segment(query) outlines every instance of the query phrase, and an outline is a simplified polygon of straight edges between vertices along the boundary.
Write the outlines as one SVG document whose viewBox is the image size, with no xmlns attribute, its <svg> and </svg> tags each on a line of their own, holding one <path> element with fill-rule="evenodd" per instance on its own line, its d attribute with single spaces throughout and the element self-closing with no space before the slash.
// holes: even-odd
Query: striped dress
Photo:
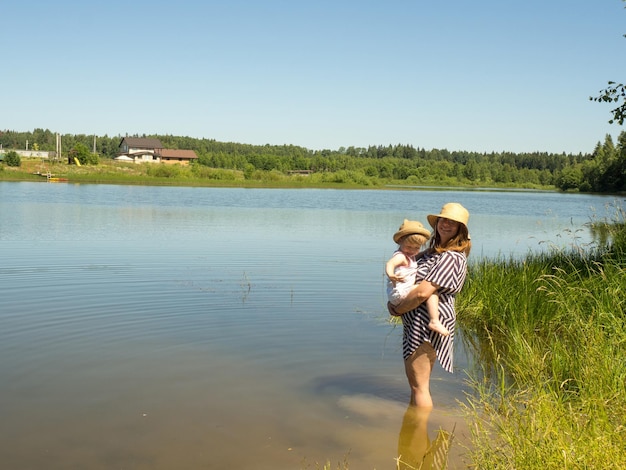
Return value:
<svg viewBox="0 0 626 470">
<path fill-rule="evenodd" d="M 416 309 L 406 313 L 401 316 L 403 324 L 403 356 L 405 360 L 424 342 L 430 342 L 435 350 L 440 363 L 443 369 L 451 373 L 453 372 L 453 343 L 456 319 L 455 304 L 455 295 L 462 289 L 467 273 L 467 259 L 464 253 L 451 251 L 440 253 L 426 254 L 418 260 L 418 267 L 416 283 L 425 280 L 439 286 L 439 314 L 441 322 L 450 332 L 449 336 L 445 337 L 429 329 L 428 324 L 430 320 L 425 302 Z"/>
</svg>

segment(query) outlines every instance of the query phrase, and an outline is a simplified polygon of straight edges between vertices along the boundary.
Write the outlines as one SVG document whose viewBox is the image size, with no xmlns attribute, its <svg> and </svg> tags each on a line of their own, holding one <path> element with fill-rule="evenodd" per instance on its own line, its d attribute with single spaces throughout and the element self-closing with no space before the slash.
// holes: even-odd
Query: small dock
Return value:
<svg viewBox="0 0 626 470">
<path fill-rule="evenodd" d="M 59 177 L 58 177 L 54 175 L 49 171 L 45 172 L 47 173 L 37 172 L 33 174 L 46 178 L 48 182 L 67 182 L 68 180 L 67 178 Z"/>
</svg>

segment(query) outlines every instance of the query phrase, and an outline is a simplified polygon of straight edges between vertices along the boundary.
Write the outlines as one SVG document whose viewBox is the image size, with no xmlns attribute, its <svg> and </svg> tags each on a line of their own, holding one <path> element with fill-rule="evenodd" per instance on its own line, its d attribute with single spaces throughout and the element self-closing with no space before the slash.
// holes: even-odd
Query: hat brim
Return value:
<svg viewBox="0 0 626 470">
<path fill-rule="evenodd" d="M 395 243 L 399 243 L 401 239 L 409 235 L 421 235 L 427 238 L 431 238 L 431 233 L 428 229 L 424 228 L 423 230 L 416 229 L 412 230 L 400 230 L 394 234 L 393 239 Z"/>
<path fill-rule="evenodd" d="M 436 228 L 437 220 L 440 218 L 444 218 L 455 221 L 456 222 L 466 227 L 467 229 L 467 226 L 465 222 L 461 220 L 457 220 L 456 218 L 452 217 L 448 214 L 444 215 L 437 215 L 429 214 L 431 215 L 427 215 L 427 220 L 431 227 L 434 229 Z"/>
<path fill-rule="evenodd" d="M 431 227 L 436 228 L 437 220 L 440 218 L 445 218 L 456 222 L 461 224 L 467 228 L 467 224 L 469 217 L 469 212 L 463 207 L 459 204 L 455 203 L 451 203 L 444 205 L 440 213 L 435 215 L 436 214 L 431 214 L 427 215 L 427 220 Z"/>
</svg>

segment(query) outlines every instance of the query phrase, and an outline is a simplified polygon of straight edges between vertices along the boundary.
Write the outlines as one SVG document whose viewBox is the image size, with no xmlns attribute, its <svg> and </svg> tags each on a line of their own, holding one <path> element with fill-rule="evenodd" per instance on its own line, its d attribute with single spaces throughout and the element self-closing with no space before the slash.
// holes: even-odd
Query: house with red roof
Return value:
<svg viewBox="0 0 626 470">
<path fill-rule="evenodd" d="M 153 138 L 124 137 L 119 144 L 116 160 L 138 163 L 159 163 L 187 165 L 198 158 L 193 150 L 169 149 L 165 149 L 159 139 Z"/>
</svg>

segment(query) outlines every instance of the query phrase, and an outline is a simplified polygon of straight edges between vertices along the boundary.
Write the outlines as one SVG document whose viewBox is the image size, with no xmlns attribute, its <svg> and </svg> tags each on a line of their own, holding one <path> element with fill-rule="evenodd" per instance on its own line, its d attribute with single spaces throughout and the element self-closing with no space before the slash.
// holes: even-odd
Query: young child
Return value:
<svg viewBox="0 0 626 470">
<path fill-rule="evenodd" d="M 422 246 L 426 243 L 432 233 L 419 222 L 405 219 L 403 223 L 393 237 L 394 241 L 398 244 L 398 248 L 387 262 L 385 266 L 385 271 L 388 279 L 387 288 L 388 301 L 393 305 L 397 305 L 406 295 L 415 284 L 416 279 L 417 263 Z M 432 330 L 444 336 L 448 336 L 449 332 L 439 320 L 439 300 L 437 294 L 433 294 L 426 301 L 426 305 L 430 319 L 428 327 Z"/>
</svg>

